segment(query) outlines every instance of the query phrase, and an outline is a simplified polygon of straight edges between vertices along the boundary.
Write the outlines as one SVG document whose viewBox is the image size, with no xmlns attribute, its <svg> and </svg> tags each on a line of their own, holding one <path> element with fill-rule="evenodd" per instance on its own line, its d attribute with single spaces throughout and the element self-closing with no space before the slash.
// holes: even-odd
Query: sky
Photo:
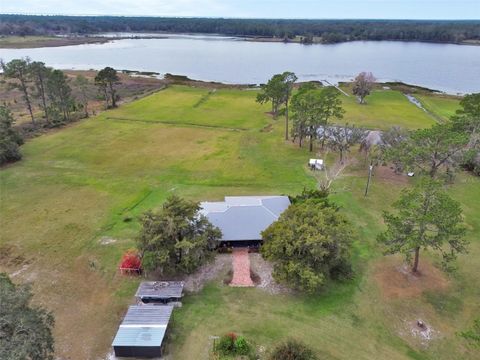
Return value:
<svg viewBox="0 0 480 360">
<path fill-rule="evenodd" d="M 287 0 L 133 0 L 0 0 L 0 13 L 43 14 L 88 15 L 115 15 L 211 17 L 252 18 L 304 18 L 327 19 L 331 18 L 388 19 L 480 19 L 480 0 Z"/>
</svg>

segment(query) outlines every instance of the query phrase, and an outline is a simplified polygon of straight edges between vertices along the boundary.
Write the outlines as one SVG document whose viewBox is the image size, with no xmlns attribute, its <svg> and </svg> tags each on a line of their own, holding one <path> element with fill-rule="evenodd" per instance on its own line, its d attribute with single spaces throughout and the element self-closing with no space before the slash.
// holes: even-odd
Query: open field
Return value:
<svg viewBox="0 0 480 360">
<path fill-rule="evenodd" d="M 66 37 L 44 36 L 2 36 L 0 39 L 0 48 L 29 48 L 50 47 L 67 46 L 84 44 L 95 43 L 104 43 L 109 41 L 109 39 L 98 37 Z"/>
<path fill-rule="evenodd" d="M 309 152 L 283 140 L 283 119 L 273 120 L 266 113 L 269 107 L 255 104 L 256 91 L 204 89 L 174 86 L 168 89 L 31 140 L 22 147 L 24 159 L 0 170 L 0 228 L 0 271 L 8 271 L 16 281 L 33 281 L 36 301 L 55 311 L 57 352 L 60 359 L 100 359 L 105 357 L 122 315 L 133 298 L 138 279 L 123 277 L 115 271 L 122 252 L 132 246 L 138 230 L 137 216 L 148 209 L 158 207 L 169 194 L 174 193 L 196 200 L 215 200 L 227 195 L 258 194 L 296 194 L 306 187 L 315 187 L 316 180 L 305 167 Z M 421 256 L 421 267 L 436 275 L 427 291 L 417 284 L 417 293 L 393 289 L 378 276 L 402 264 L 398 258 L 383 258 L 375 245 L 375 235 L 381 230 L 380 213 L 409 181 L 404 178 L 382 177 L 380 170 L 374 178 L 369 198 L 363 199 L 365 172 L 359 161 L 335 185 L 334 198 L 357 227 L 358 235 L 353 256 L 357 277 L 352 281 L 331 286 L 322 294 L 314 296 L 270 295 L 259 289 L 233 289 L 222 285 L 221 279 L 212 282 L 198 294 L 186 296 L 182 309 L 176 310 L 169 348 L 173 359 L 208 359 L 209 336 L 237 330 L 268 351 L 274 343 L 289 335 L 302 338 L 327 359 L 476 359 L 476 354 L 454 333 L 468 327 L 472 318 L 479 313 L 480 280 L 476 265 L 480 256 L 480 204 L 480 180 L 461 173 L 450 193 L 463 204 L 472 245 L 470 255 L 460 257 L 458 274 L 449 276 L 436 271 L 437 257 Z M 386 128 L 392 125 L 403 125 L 411 128 L 429 126 L 435 122 L 398 92 L 385 92 L 372 95 L 367 106 L 355 105 L 352 98 L 343 98 L 349 121 L 359 125 Z M 424 343 L 410 332 L 409 323 L 421 317 L 438 332 L 438 336 Z"/>
<path fill-rule="evenodd" d="M 429 96 L 419 95 L 418 98 L 421 102 L 424 108 L 429 111 L 439 116 L 442 120 L 446 120 L 453 116 L 459 108 L 459 102 L 458 100 L 448 96 L 434 96 L 436 97 Z"/>
<path fill-rule="evenodd" d="M 351 92 L 351 88 L 350 84 L 342 84 L 341 88 L 352 96 L 342 98 L 346 112 L 344 118 L 345 122 L 354 123 L 362 127 L 386 130 L 394 124 L 409 129 L 415 129 L 422 127 L 430 126 L 439 121 L 445 121 L 453 115 L 458 108 L 459 99 L 453 96 L 434 94 L 423 91 L 413 94 L 417 99 L 421 101 L 422 105 L 427 111 L 422 111 L 408 100 L 403 92 L 415 91 L 414 87 L 409 91 L 408 86 L 398 86 L 400 90 L 385 90 L 379 85 L 372 91 L 371 95 L 366 97 L 366 104 L 359 106 L 356 98 Z"/>
</svg>

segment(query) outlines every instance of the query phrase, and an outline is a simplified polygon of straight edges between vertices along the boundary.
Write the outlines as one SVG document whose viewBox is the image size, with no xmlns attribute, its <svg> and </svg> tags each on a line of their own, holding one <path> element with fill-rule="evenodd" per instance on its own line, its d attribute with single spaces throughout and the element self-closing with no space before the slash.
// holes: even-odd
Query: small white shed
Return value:
<svg viewBox="0 0 480 360">
<path fill-rule="evenodd" d="M 323 159 L 310 159 L 309 162 L 309 167 L 313 170 L 323 170 L 324 168 L 324 163 Z"/>
</svg>

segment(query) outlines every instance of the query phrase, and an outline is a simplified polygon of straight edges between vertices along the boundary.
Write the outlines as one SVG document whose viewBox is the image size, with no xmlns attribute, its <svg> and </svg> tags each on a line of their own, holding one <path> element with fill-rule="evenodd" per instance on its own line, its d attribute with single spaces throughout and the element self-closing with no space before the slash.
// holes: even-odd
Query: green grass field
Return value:
<svg viewBox="0 0 480 360">
<path fill-rule="evenodd" d="M 394 124 L 409 129 L 414 129 L 431 126 L 435 123 L 435 119 L 412 104 L 408 100 L 403 94 L 397 91 L 383 90 L 374 90 L 370 96 L 366 98 L 366 104 L 359 105 L 355 96 L 346 97 L 342 95 L 342 99 L 346 113 L 343 119 L 349 123 L 353 123 L 361 127 L 386 130 Z"/>
<path fill-rule="evenodd" d="M 49 47 L 64 46 L 71 45 L 75 45 L 87 43 L 97 43 L 106 42 L 106 40 L 101 38 L 89 37 L 68 37 L 46 36 L 0 36 L 0 48 L 26 48 Z"/>
<path fill-rule="evenodd" d="M 148 209 L 158 207 L 168 195 L 174 193 L 195 200 L 215 200 L 227 195 L 262 194 L 296 194 L 306 187 L 314 187 L 317 181 L 304 166 L 311 154 L 283 140 L 283 120 L 272 120 L 266 113 L 268 107 L 255 104 L 256 91 L 220 90 L 213 92 L 201 88 L 172 87 L 166 90 L 27 142 L 22 148 L 25 159 L 0 170 L 1 208 L 0 269 L 13 274 L 16 281 L 33 281 L 36 301 L 53 310 L 57 320 L 55 332 L 58 356 L 73 359 L 98 359 L 106 354 L 126 306 L 132 301 L 138 280 L 121 276 L 115 271 L 122 252 L 132 246 L 139 227 L 136 217 Z M 375 276 L 376 267 L 384 261 L 373 240 L 381 228 L 380 213 L 393 200 L 404 185 L 375 177 L 369 198 L 363 199 L 365 169 L 357 165 L 336 183 L 334 197 L 359 230 L 353 256 L 357 277 L 350 282 L 334 285 L 317 296 L 270 295 L 258 289 L 232 289 L 213 282 L 198 294 L 186 296 L 183 308 L 176 310 L 169 348 L 175 359 L 208 359 L 209 336 L 236 330 L 267 349 L 287 335 L 302 338 L 327 359 L 474 359 L 476 355 L 454 332 L 468 327 L 473 316 L 479 313 L 480 280 L 477 273 L 480 245 L 478 240 L 480 207 L 475 200 L 480 196 L 480 180 L 463 174 L 450 191 L 463 203 L 472 246 L 470 254 L 461 258 L 459 272 L 448 280 L 448 288 L 408 298 L 389 298 L 384 296 Z M 412 128 L 429 126 L 435 121 L 394 91 L 374 92 L 366 106 L 355 105 L 352 98 L 344 98 L 348 122 L 384 129 L 396 124 Z M 404 331 L 404 321 L 423 317 L 442 335 L 424 345 Z M 426 255 L 427 263 L 437 263 L 437 257 Z"/>
<path fill-rule="evenodd" d="M 418 98 L 421 102 L 424 108 L 440 117 L 444 121 L 449 119 L 459 108 L 459 103 L 458 99 L 446 96 L 431 96 L 419 95 Z"/>
</svg>

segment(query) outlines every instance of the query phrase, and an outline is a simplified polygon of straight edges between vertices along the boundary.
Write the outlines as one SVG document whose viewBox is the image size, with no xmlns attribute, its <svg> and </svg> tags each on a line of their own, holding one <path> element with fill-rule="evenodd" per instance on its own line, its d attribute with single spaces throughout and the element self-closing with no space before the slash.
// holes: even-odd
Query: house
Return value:
<svg viewBox="0 0 480 360">
<path fill-rule="evenodd" d="M 162 354 L 162 346 L 172 312 L 173 306 L 166 305 L 162 306 L 152 305 L 134 305 L 129 307 L 128 311 L 123 320 L 113 341 L 112 345 L 116 357 L 138 357 L 142 358 L 149 357 L 160 357 Z"/>
<path fill-rule="evenodd" d="M 147 281 L 140 284 L 138 288 L 135 296 L 139 302 L 144 303 L 158 303 L 162 304 L 173 303 L 178 303 L 181 301 L 183 294 L 184 282 L 180 281 Z"/>
<path fill-rule="evenodd" d="M 290 199 L 286 196 L 231 196 L 225 198 L 224 202 L 202 202 L 200 212 L 207 217 L 210 222 L 221 230 L 222 234 L 221 243 L 227 246 L 258 246 L 262 239 L 261 233 L 269 226 L 278 219 L 281 214 L 290 206 Z"/>
</svg>

